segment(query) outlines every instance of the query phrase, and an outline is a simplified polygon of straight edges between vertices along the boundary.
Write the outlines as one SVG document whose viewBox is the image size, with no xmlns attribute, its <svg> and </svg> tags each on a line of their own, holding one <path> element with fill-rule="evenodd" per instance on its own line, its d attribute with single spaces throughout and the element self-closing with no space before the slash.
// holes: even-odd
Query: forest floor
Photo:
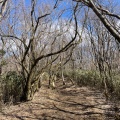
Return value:
<svg viewBox="0 0 120 120">
<path fill-rule="evenodd" d="M 115 120 L 114 115 L 115 117 L 115 113 L 113 108 L 113 104 L 110 102 L 106 102 L 106 101 L 102 93 L 101 92 L 94 89 L 90 89 L 89 87 L 79 87 L 70 83 L 66 85 L 60 85 L 62 84 L 58 82 L 57 85 L 57 89 L 53 90 L 49 89 L 47 85 L 44 83 L 41 88 L 39 92 L 36 93 L 33 100 L 28 102 L 22 103 L 15 105 L 6 106 L 0 113 L 0 120 Z"/>
</svg>

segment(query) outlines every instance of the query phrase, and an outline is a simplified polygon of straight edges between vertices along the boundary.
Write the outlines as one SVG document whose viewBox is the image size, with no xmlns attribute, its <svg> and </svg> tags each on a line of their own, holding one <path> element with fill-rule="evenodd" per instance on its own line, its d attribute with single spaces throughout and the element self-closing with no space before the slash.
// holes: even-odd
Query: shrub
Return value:
<svg viewBox="0 0 120 120">
<path fill-rule="evenodd" d="M 102 77 L 100 75 L 99 71 L 95 71 L 83 70 L 66 70 L 65 72 L 64 70 L 64 75 L 67 79 L 67 80 L 71 79 L 79 86 L 88 86 L 96 88 L 102 90 L 104 90 L 104 85 Z M 116 98 L 120 99 L 120 75 L 116 74 L 112 74 L 112 80 L 108 78 L 106 78 L 107 80 L 106 79 L 108 89 L 111 95 L 112 96 L 116 96 Z M 111 90 L 112 88 L 112 92 Z"/>
<path fill-rule="evenodd" d="M 70 70 L 66 70 L 68 71 L 64 71 L 64 75 L 68 80 L 69 78 L 74 79 L 72 80 L 78 84 L 76 85 L 83 86 L 87 86 L 88 85 L 93 87 L 94 86 L 100 86 L 98 84 L 102 83 L 101 82 L 100 76 L 98 72 L 94 71 L 79 70 L 74 70 L 76 71 Z"/>
<path fill-rule="evenodd" d="M 23 86 L 22 88 L 23 78 L 21 75 L 20 75 L 16 73 L 18 72 L 14 71 L 9 71 L 5 76 L 3 80 L 3 98 L 2 98 L 4 102 L 10 102 L 12 99 L 12 102 L 16 102 L 21 100 L 20 99 L 22 92 L 23 88 L 22 90 Z"/>
<path fill-rule="evenodd" d="M 116 97 L 120 99 L 120 75 L 115 75 L 113 78 L 113 80 L 114 92 L 113 92 Z"/>
</svg>

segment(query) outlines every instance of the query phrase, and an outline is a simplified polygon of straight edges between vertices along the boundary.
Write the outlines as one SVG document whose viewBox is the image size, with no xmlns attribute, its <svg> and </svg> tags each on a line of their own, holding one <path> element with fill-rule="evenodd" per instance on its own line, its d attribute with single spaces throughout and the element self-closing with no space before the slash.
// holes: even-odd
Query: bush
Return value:
<svg viewBox="0 0 120 120">
<path fill-rule="evenodd" d="M 68 71 L 64 71 L 64 75 L 67 79 L 71 78 L 69 79 L 74 79 L 72 80 L 78 84 L 76 85 L 83 86 L 87 86 L 88 85 L 94 87 L 92 86 L 97 86 L 101 87 L 99 85 L 101 82 L 100 76 L 98 72 L 94 71 L 90 71 L 80 70 L 74 70 L 76 71 L 70 70 L 66 70 Z"/>
<path fill-rule="evenodd" d="M 113 77 L 114 92 L 113 91 L 114 95 L 116 95 L 116 97 L 120 99 L 120 75 L 117 75 Z"/>
<path fill-rule="evenodd" d="M 75 76 L 74 74 L 75 78 L 75 82 L 80 86 L 84 85 L 82 86 L 89 86 L 93 87 L 97 86 L 95 87 L 100 87 L 101 81 L 101 79 L 99 73 L 95 71 L 88 71 L 82 70 L 79 70 L 75 71 Z"/>
<path fill-rule="evenodd" d="M 88 86 L 96 88 L 100 90 L 104 90 L 104 86 L 103 79 L 101 77 L 99 72 L 97 71 L 81 70 L 74 70 L 76 71 L 70 70 L 66 70 L 65 72 L 64 70 L 64 75 L 67 79 L 67 80 L 71 79 L 79 86 Z M 107 81 L 106 81 L 108 86 L 107 86 L 109 91 L 111 95 L 112 97 L 113 95 L 117 97 L 116 98 L 120 99 L 120 75 L 116 74 L 113 75 L 112 73 L 112 80 L 107 79 Z M 111 92 L 110 90 L 112 89 L 113 91 Z"/>
<path fill-rule="evenodd" d="M 20 99 L 23 89 L 22 82 L 23 84 L 23 77 L 20 75 L 16 73 L 18 72 L 14 71 L 10 71 L 4 76 L 3 83 L 3 97 L 2 98 L 4 102 L 10 102 L 12 99 L 12 103 L 13 101 L 14 103 L 20 101 Z"/>
</svg>

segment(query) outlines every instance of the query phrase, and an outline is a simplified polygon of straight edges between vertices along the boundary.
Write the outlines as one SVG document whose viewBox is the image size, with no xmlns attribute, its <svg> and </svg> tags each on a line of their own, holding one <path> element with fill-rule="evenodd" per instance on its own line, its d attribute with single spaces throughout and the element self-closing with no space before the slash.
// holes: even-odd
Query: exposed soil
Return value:
<svg viewBox="0 0 120 120">
<path fill-rule="evenodd" d="M 44 83 L 39 92 L 35 94 L 34 99 L 31 101 L 23 103 L 20 103 L 16 105 L 12 105 L 9 107 L 5 107 L 0 114 L 0 120 L 115 120 L 115 113 L 113 108 L 110 108 L 114 106 L 109 102 L 106 102 L 105 98 L 103 96 L 99 91 L 93 90 L 87 87 L 78 87 L 69 83 L 68 84 L 63 86 L 59 81 L 57 84 L 57 86 L 58 88 L 54 90 L 49 89 L 47 85 Z"/>
</svg>

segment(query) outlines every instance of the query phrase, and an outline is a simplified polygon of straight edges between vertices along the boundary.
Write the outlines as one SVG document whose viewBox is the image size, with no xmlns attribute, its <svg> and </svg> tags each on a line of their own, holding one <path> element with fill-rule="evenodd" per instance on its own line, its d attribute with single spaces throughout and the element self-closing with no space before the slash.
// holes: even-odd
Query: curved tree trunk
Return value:
<svg viewBox="0 0 120 120">
<path fill-rule="evenodd" d="M 114 26 L 113 28 L 113 24 L 112 26 L 109 21 L 109 20 L 105 17 L 106 16 L 101 13 L 105 11 L 109 13 L 109 16 L 112 16 L 117 18 L 120 19 L 120 16 L 116 15 L 113 14 L 108 11 L 103 9 L 104 8 L 100 8 L 94 4 L 96 3 L 93 2 L 93 0 L 74 0 L 77 2 L 81 2 L 92 9 L 93 11 L 104 25 L 114 38 L 120 43 L 120 33 Z"/>
</svg>

